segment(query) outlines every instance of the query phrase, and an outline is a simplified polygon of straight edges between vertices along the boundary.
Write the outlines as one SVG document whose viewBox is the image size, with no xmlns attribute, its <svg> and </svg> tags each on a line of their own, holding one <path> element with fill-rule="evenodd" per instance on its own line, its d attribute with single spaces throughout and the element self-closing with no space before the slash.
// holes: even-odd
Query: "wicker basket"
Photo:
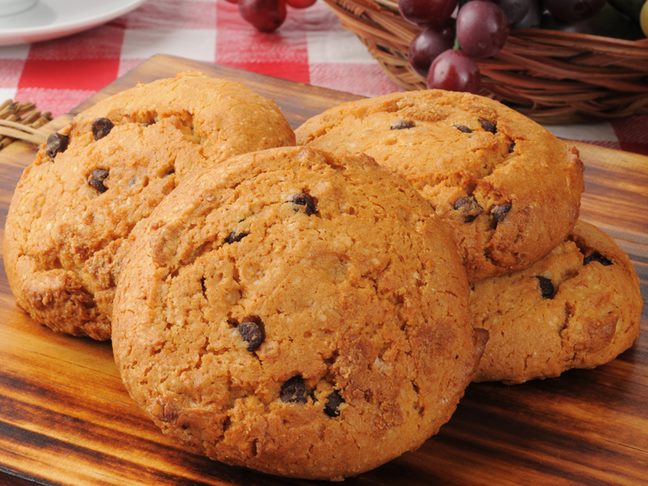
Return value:
<svg viewBox="0 0 648 486">
<path fill-rule="evenodd" d="M 648 39 L 630 41 L 598 36 L 539 29 L 519 29 L 511 32 L 504 48 L 497 57 L 483 60 L 479 64 L 482 74 L 483 94 L 492 96 L 543 123 L 561 123 L 625 117 L 635 114 L 648 114 Z M 408 46 L 420 28 L 404 20 L 399 14 L 396 0 L 325 0 L 338 16 L 345 27 L 357 35 L 396 83 L 407 89 L 425 89 L 424 79 L 409 66 L 407 58 Z"/>
</svg>

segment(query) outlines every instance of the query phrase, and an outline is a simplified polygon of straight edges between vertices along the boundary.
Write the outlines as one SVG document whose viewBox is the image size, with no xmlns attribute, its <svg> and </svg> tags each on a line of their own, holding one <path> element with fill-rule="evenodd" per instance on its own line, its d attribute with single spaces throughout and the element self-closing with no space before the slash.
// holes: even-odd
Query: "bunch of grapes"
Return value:
<svg viewBox="0 0 648 486">
<path fill-rule="evenodd" d="M 429 87 L 458 91 L 478 92 L 480 85 L 480 71 L 474 59 L 494 56 L 501 50 L 508 36 L 508 22 L 502 6 L 486 0 L 473 0 L 460 7 L 456 15 L 456 21 L 452 16 L 457 7 L 457 0 L 398 0 L 399 9 L 403 17 L 409 21 L 425 27 L 411 43 L 409 50 L 409 60 L 415 70 L 426 78 Z"/>
<path fill-rule="evenodd" d="M 231 3 L 238 4 L 239 11 L 243 19 L 262 32 L 273 32 L 281 26 L 285 20 L 287 15 L 287 6 L 297 9 L 304 9 L 313 5 L 317 0 L 225 0 Z"/>
<path fill-rule="evenodd" d="M 510 28 L 526 28 L 543 26 L 583 32 L 574 26 L 589 22 L 601 15 L 610 15 L 603 10 L 610 7 L 605 0 L 472 0 L 468 1 L 446 0 L 398 0 L 399 11 L 405 19 L 422 27 L 422 31 L 414 38 L 409 48 L 409 60 L 413 68 L 426 79 L 428 87 L 459 91 L 478 92 L 480 85 L 480 72 L 476 60 L 497 55 L 505 44 Z M 636 2 L 644 0 L 616 0 Z"/>
</svg>

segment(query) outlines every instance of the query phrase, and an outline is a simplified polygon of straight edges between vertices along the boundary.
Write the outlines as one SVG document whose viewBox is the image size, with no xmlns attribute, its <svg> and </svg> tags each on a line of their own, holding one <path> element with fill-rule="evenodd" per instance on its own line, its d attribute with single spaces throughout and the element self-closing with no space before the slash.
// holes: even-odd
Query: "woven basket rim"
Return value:
<svg viewBox="0 0 648 486">
<path fill-rule="evenodd" d="M 626 117 L 635 114 L 648 114 L 648 39 L 622 39 L 597 35 L 537 28 L 513 29 L 502 51 L 496 57 L 476 60 L 482 72 L 482 94 L 498 99 L 539 121 L 557 123 Z M 324 0 L 336 14 L 344 27 L 358 36 L 370 53 L 379 63 L 392 80 L 405 89 L 422 89 L 426 87 L 424 78 L 412 68 L 408 61 L 408 47 L 412 40 L 423 27 L 406 21 L 399 13 L 396 0 Z"/>
</svg>

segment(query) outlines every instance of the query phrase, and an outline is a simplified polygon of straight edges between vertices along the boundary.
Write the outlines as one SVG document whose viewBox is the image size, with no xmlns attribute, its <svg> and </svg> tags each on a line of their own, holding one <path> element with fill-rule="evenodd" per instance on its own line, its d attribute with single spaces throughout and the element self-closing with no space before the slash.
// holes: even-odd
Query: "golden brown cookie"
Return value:
<svg viewBox="0 0 648 486">
<path fill-rule="evenodd" d="M 287 122 L 274 103 L 257 95 L 242 85 L 193 73 L 185 73 L 176 77 L 138 86 L 104 100 L 80 114 L 64 130 L 52 135 L 23 174 L 14 194 L 5 229 L 4 264 L 15 299 L 35 320 L 57 331 L 104 340 L 110 338 L 110 318 L 114 289 L 125 244 L 132 229 L 193 169 L 216 164 L 230 156 L 259 149 L 294 144 L 294 135 Z"/>
<path fill-rule="evenodd" d="M 510 383 L 518 383 L 537 378 L 555 377 L 572 368 L 592 368 L 609 362 L 631 346 L 639 335 L 642 305 L 639 282 L 631 262 L 611 238 L 592 225 L 579 221 L 570 236 L 546 257 L 528 269 L 511 275 L 490 279 L 476 284 L 471 294 L 471 304 L 475 326 L 489 330 L 490 336 L 475 381 L 501 380 Z"/>
<path fill-rule="evenodd" d="M 342 104 L 308 120 L 296 132 L 298 142 L 335 153 L 348 152 L 363 152 L 375 158 L 378 163 L 405 176 L 435 208 L 436 214 L 452 225 L 471 281 L 475 281 L 528 267 L 565 239 L 577 219 L 583 186 L 582 165 L 576 152 L 533 121 L 495 101 L 471 94 L 429 90 L 400 93 Z"/>
<path fill-rule="evenodd" d="M 467 279 L 451 237 L 436 219 L 429 205 L 402 179 L 391 175 L 366 156 L 332 157 L 310 148 L 283 148 L 243 155 L 186 180 L 157 207 L 146 226 L 139 227 L 117 289 L 113 321 L 113 345 L 117 364 L 129 393 L 163 431 L 196 451 L 221 461 L 282 475 L 309 478 L 339 478 L 365 471 L 419 446 L 448 420 L 472 375 L 483 347 L 484 333 L 473 333 L 469 319 Z"/>
</svg>

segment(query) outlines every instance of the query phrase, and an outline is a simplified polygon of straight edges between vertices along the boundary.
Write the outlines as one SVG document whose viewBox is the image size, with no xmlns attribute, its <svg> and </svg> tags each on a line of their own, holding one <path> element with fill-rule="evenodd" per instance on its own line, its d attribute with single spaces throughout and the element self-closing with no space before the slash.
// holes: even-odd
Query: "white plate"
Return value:
<svg viewBox="0 0 648 486">
<path fill-rule="evenodd" d="M 0 16 L 0 46 L 35 42 L 70 35 L 102 24 L 133 10 L 142 4 L 147 0 L 38 0 L 38 4 L 27 10 L 10 16 Z"/>
</svg>

